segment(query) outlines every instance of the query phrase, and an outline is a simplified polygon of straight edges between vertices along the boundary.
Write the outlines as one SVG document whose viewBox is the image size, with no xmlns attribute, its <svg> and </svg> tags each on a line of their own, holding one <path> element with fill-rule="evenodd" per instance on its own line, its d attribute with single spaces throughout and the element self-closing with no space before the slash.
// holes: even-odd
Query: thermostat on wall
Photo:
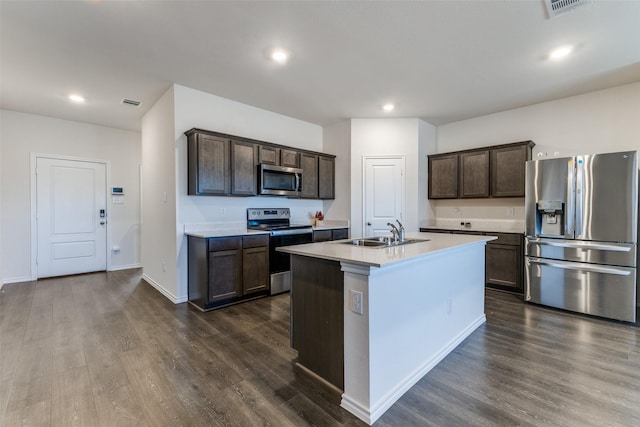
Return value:
<svg viewBox="0 0 640 427">
<path fill-rule="evenodd" d="M 112 195 L 124 195 L 124 188 L 122 187 L 112 187 Z"/>
</svg>

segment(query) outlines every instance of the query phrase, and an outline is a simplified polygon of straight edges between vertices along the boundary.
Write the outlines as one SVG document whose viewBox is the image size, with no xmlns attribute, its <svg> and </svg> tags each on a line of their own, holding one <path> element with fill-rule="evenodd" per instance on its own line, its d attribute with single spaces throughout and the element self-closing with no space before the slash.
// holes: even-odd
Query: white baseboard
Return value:
<svg viewBox="0 0 640 427">
<path fill-rule="evenodd" d="M 35 280 L 30 277 L 32 276 L 25 276 L 21 277 L 18 277 L 3 279 L 2 284 L 0 287 L 5 284 L 19 283 L 26 282 L 31 282 Z"/>
<path fill-rule="evenodd" d="M 140 264 L 128 264 L 130 265 L 113 266 L 108 270 L 111 271 L 115 271 L 126 270 L 131 269 L 142 268 L 142 265 Z"/>
<path fill-rule="evenodd" d="M 159 283 L 152 279 L 150 277 L 143 273 L 142 278 L 144 280 L 148 283 L 168 299 L 175 304 L 187 302 L 188 298 L 187 296 L 177 297 L 170 292 L 165 289 Z"/>
<path fill-rule="evenodd" d="M 441 361 L 480 326 L 486 322 L 486 315 L 484 314 L 470 324 L 456 336 L 446 345 L 429 359 L 424 362 L 419 368 L 399 383 L 372 407 L 368 408 L 344 395 L 342 397 L 341 406 L 355 415 L 367 424 L 371 425 L 380 417 L 405 393 Z"/>
</svg>

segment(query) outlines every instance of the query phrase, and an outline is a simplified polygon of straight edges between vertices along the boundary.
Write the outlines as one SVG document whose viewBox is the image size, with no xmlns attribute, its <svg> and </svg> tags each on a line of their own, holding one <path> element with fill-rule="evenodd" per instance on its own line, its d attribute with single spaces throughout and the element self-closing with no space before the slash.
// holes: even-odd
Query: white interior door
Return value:
<svg viewBox="0 0 640 427">
<path fill-rule="evenodd" d="M 403 221 L 404 195 L 404 158 L 396 156 L 383 158 L 364 158 L 364 213 L 363 236 L 369 236 L 386 235 L 390 233 L 390 227 L 386 224 L 390 222 L 397 226 L 396 219 Z"/>
<path fill-rule="evenodd" d="M 37 274 L 38 278 L 106 270 L 106 165 L 101 163 L 57 159 L 38 157 L 36 161 L 36 210 L 37 232 Z"/>
</svg>

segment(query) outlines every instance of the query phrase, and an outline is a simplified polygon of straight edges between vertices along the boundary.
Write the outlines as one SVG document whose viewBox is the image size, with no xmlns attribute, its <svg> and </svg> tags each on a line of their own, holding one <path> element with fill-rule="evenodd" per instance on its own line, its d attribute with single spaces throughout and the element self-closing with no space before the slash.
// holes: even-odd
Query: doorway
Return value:
<svg viewBox="0 0 640 427">
<path fill-rule="evenodd" d="M 37 278 L 58 276 L 107 270 L 107 162 L 91 161 L 39 155 L 31 158 L 35 187 L 32 184 L 32 202 L 36 202 L 32 208 L 32 250 L 35 266 L 32 270 Z"/>
<path fill-rule="evenodd" d="M 363 210 L 363 236 L 375 236 L 389 234 L 390 228 L 387 223 L 396 224 L 396 220 L 404 221 L 404 174 L 405 160 L 404 156 L 399 156 L 371 157 L 364 157 L 364 164 L 363 171 L 364 175 Z"/>
</svg>

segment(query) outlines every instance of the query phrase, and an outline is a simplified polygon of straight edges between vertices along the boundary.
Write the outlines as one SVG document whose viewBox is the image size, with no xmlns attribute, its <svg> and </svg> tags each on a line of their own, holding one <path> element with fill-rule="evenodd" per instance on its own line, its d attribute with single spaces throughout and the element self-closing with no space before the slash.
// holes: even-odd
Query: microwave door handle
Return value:
<svg viewBox="0 0 640 427">
<path fill-rule="evenodd" d="M 295 191 L 300 192 L 301 190 L 301 178 L 299 173 L 295 173 Z"/>
</svg>

